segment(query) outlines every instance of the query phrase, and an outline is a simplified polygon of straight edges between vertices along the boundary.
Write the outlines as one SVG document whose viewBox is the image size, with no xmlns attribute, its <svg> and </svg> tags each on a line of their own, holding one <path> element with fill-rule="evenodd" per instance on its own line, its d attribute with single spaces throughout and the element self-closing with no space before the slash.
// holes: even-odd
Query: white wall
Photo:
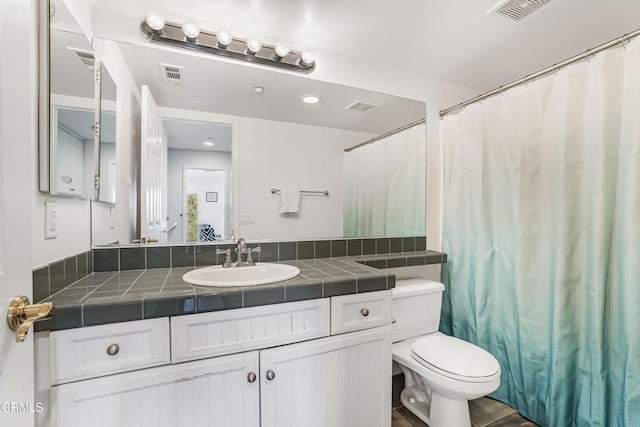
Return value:
<svg viewBox="0 0 640 427">
<path fill-rule="evenodd" d="M 50 196 L 40 193 L 35 188 L 32 200 L 32 216 L 31 220 L 32 228 L 32 266 L 36 267 L 79 253 L 89 250 L 91 244 L 90 205 L 88 200 Z M 57 202 L 57 238 L 45 240 L 44 235 L 45 210 L 43 205 L 47 200 Z M 79 161 L 77 158 L 74 163 L 79 166 L 74 174 L 74 180 L 71 184 L 75 187 L 76 180 L 88 171 L 83 166 L 92 164 L 93 154 L 84 149 Z M 66 144 L 73 140 L 76 145 L 86 145 L 72 137 L 65 132 L 58 132 L 58 148 L 64 153 Z M 60 190 L 64 185 L 57 175 L 55 184 Z M 37 158 L 34 158 L 34 174 L 38 174 Z M 80 188 L 88 181 L 84 178 L 84 183 L 80 181 Z"/>
<path fill-rule="evenodd" d="M 183 190 L 183 168 L 189 168 L 212 169 L 223 169 L 228 171 L 228 180 L 231 180 L 230 172 L 231 170 L 231 153 L 227 152 L 168 149 L 167 176 L 167 182 L 169 227 L 175 222 L 179 225 L 169 232 L 168 242 L 179 242 L 183 241 L 183 219 L 181 216 L 183 208 L 182 194 Z M 231 231 L 215 229 L 217 234 L 223 231 L 227 234 Z M 224 233 L 222 237 L 227 237 Z"/>
<path fill-rule="evenodd" d="M 255 224 L 240 225 L 235 236 L 251 239 L 321 238 L 341 236 L 343 232 L 342 223 L 343 214 L 342 165 L 343 149 L 371 138 L 373 134 L 283 122 L 239 117 L 239 162 L 236 173 L 239 181 L 238 198 L 236 207 L 241 215 L 255 215 Z M 279 196 L 270 193 L 272 187 L 308 190 L 329 190 L 330 196 L 301 195 L 300 212 L 296 215 L 279 215 L 278 210 Z"/>
</svg>

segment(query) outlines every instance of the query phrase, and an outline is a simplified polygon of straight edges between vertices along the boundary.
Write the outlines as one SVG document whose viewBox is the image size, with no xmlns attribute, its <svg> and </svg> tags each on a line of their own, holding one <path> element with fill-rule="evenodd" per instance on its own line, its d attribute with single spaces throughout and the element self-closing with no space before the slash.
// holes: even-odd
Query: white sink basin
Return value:
<svg viewBox="0 0 640 427">
<path fill-rule="evenodd" d="M 271 283 L 286 280 L 295 277 L 301 272 L 297 267 L 284 264 L 262 263 L 256 263 L 256 266 L 248 266 L 224 268 L 220 265 L 201 268 L 191 271 L 183 275 L 183 280 L 191 284 L 201 286 L 223 287 L 246 286 L 252 286 Z"/>
</svg>

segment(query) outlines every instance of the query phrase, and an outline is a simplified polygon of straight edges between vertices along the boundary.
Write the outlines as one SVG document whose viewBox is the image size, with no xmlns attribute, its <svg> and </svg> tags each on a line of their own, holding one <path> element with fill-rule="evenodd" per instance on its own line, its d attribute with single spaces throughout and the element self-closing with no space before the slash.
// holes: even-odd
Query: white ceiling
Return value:
<svg viewBox="0 0 640 427">
<path fill-rule="evenodd" d="M 159 106 L 297 123 L 379 134 L 395 129 L 424 117 L 426 105 L 422 102 L 355 88 L 314 80 L 307 77 L 278 72 L 263 68 L 247 67 L 241 64 L 212 60 L 210 56 L 177 50 L 151 44 L 142 46 L 124 43 L 120 43 L 120 49 L 134 78 L 139 85 L 148 85 Z M 183 85 L 172 85 L 165 79 L 161 69 L 161 63 L 183 67 Z M 365 113 L 344 109 L 355 101 L 362 101 L 377 105 L 377 107 Z M 311 93 L 321 96 L 320 103 L 311 105 L 302 103 L 299 97 Z M 258 94 L 252 89 L 256 86 L 264 87 L 264 92 Z"/>
<path fill-rule="evenodd" d="M 95 94 L 94 81 L 94 72 L 81 62 L 81 60 L 73 49 L 78 49 L 86 51 L 94 51 L 91 45 L 84 35 L 75 33 L 52 29 L 50 37 L 50 50 L 51 54 L 50 67 L 50 89 L 52 93 L 70 96 L 93 99 Z"/>
<path fill-rule="evenodd" d="M 232 144 L 232 126 L 202 122 L 168 119 L 164 119 L 163 123 L 168 136 L 168 147 L 176 149 L 231 152 Z M 208 140 L 213 141 L 214 146 L 205 146 L 203 143 Z"/>
<path fill-rule="evenodd" d="M 215 31 L 224 26 L 237 36 L 244 37 L 254 33 L 270 43 L 283 38 L 297 48 L 307 46 L 365 63 L 401 68 L 480 90 L 492 89 L 631 31 L 640 27 L 640 0 L 554 0 L 519 23 L 486 13 L 498 0 L 281 0 L 187 0 L 178 2 L 174 0 L 95 0 L 97 34 L 101 25 L 108 26 L 108 20 L 98 18 L 112 13 L 137 28 L 147 9 L 152 8 L 164 14 L 168 20 L 180 22 L 188 18 L 198 20 L 204 28 Z"/>
</svg>

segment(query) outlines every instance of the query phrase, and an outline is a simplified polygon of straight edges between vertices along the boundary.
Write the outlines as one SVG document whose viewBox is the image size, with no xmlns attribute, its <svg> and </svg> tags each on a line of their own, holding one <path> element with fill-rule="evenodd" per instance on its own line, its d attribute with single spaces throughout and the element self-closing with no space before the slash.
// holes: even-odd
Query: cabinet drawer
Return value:
<svg viewBox="0 0 640 427">
<path fill-rule="evenodd" d="M 329 299 L 324 299 L 313 300 L 279 304 L 175 317 L 171 319 L 172 353 L 172 361 L 175 363 L 279 345 L 322 337 L 329 335 Z"/>
<path fill-rule="evenodd" d="M 99 376 L 170 363 L 169 318 L 153 319 L 51 332 L 50 337 L 51 365 L 51 379 L 53 385 Z"/>
<path fill-rule="evenodd" d="M 391 324 L 391 291 L 380 291 L 358 294 L 348 295 L 331 298 L 331 335 L 342 333 L 371 328 Z"/>
</svg>

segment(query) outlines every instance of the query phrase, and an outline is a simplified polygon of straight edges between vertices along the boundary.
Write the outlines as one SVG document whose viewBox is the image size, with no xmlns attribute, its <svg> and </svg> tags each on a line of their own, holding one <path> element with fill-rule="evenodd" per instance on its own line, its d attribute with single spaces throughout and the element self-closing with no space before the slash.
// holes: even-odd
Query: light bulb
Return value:
<svg viewBox="0 0 640 427">
<path fill-rule="evenodd" d="M 305 94 L 300 97 L 301 101 L 308 104 L 314 104 L 319 102 L 320 101 L 320 97 L 318 95 L 312 94 Z"/>
<path fill-rule="evenodd" d="M 315 56 L 313 52 L 309 49 L 303 49 L 301 53 L 301 65 L 308 66 L 312 66 L 315 61 Z"/>
<path fill-rule="evenodd" d="M 290 50 L 289 46 L 285 43 L 281 41 L 276 43 L 275 48 L 275 52 L 277 59 L 281 59 L 288 55 L 290 51 Z"/>
<path fill-rule="evenodd" d="M 156 32 L 160 31 L 164 28 L 165 22 L 164 18 L 160 14 L 153 10 L 148 10 L 146 16 L 146 22 L 149 27 Z"/>
<path fill-rule="evenodd" d="M 258 52 L 262 49 L 262 44 L 256 37 L 252 37 L 247 40 L 247 47 L 248 53 L 255 55 Z"/>
<path fill-rule="evenodd" d="M 182 30 L 185 35 L 187 38 L 192 40 L 197 38 L 200 33 L 200 27 L 196 22 L 191 20 L 186 20 L 182 25 Z"/>
<path fill-rule="evenodd" d="M 216 33 L 216 38 L 218 42 L 219 47 L 225 48 L 229 45 L 232 40 L 232 35 L 231 37 L 230 33 L 223 29 L 222 29 Z"/>
</svg>

